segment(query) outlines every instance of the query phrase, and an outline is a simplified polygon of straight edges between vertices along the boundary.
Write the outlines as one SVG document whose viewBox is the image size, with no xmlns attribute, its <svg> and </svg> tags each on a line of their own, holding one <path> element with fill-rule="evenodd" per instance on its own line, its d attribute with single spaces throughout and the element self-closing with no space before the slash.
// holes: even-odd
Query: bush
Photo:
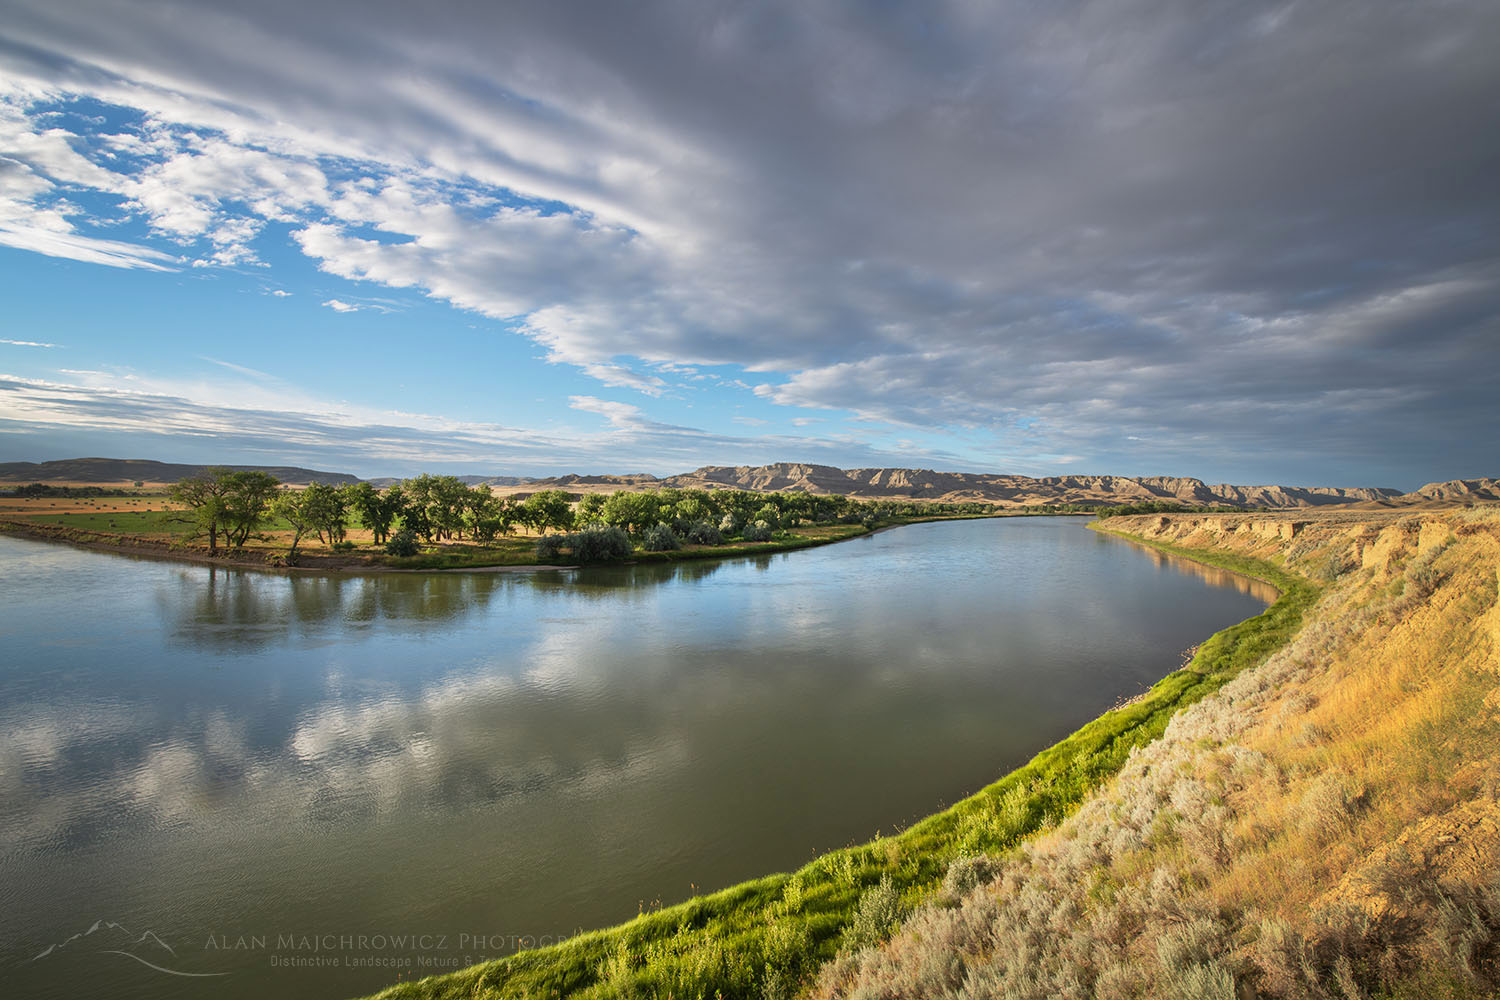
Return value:
<svg viewBox="0 0 1500 1000">
<path fill-rule="evenodd" d="M 723 543 L 723 535 L 720 529 L 705 521 L 693 522 L 686 532 L 686 538 L 690 543 L 704 545 L 717 545 Z"/>
<path fill-rule="evenodd" d="M 643 536 L 643 548 L 648 551 L 664 551 L 675 550 L 681 548 L 681 542 L 676 533 L 668 525 L 659 523 L 647 529 Z"/>
<path fill-rule="evenodd" d="M 578 532 L 568 536 L 568 545 L 572 551 L 574 559 L 580 562 L 594 562 L 624 559 L 630 556 L 633 550 L 629 537 L 620 527 L 612 525 L 593 524 Z"/>
<path fill-rule="evenodd" d="M 748 542 L 758 542 L 769 541 L 772 536 L 771 527 L 763 520 L 758 520 L 751 524 L 746 526 L 742 534 L 743 539 Z"/>
<path fill-rule="evenodd" d="M 844 947 L 852 952 L 883 941 L 897 926 L 901 916 L 900 895 L 888 874 L 882 874 L 879 884 L 869 889 L 861 896 L 855 916 L 844 937 Z"/>
<path fill-rule="evenodd" d="M 720 532 L 724 535 L 731 535 L 738 532 L 740 525 L 733 513 L 725 513 L 721 519 L 718 526 Z"/>
<path fill-rule="evenodd" d="M 402 557 L 409 557 L 417 555 L 420 550 L 416 536 L 411 530 L 403 528 L 391 536 L 385 546 L 386 553 L 393 556 Z"/>
<path fill-rule="evenodd" d="M 958 857 L 950 863 L 942 884 L 944 893 L 956 899 L 961 899 L 978 886 L 987 884 L 995 879 L 1001 871 L 1000 865 L 993 858 L 983 855 Z"/>
<path fill-rule="evenodd" d="M 540 560 L 552 560 L 558 558 L 569 540 L 569 536 L 560 534 L 543 535 L 537 540 L 535 548 L 535 557 Z"/>
<path fill-rule="evenodd" d="M 357 547 L 355 542 L 347 540 L 342 540 L 334 543 L 331 547 L 335 551 L 352 551 Z"/>
</svg>

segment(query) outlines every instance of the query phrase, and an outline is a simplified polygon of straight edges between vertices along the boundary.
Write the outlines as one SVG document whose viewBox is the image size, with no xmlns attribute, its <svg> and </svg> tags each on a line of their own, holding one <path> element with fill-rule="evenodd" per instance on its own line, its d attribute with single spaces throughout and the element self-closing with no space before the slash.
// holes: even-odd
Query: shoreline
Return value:
<svg viewBox="0 0 1500 1000">
<path fill-rule="evenodd" d="M 234 550 L 223 548 L 213 555 L 203 546 L 190 546 L 132 535 L 107 533 L 60 525 L 36 523 L 16 518 L 0 518 L 0 534 L 49 543 L 64 544 L 81 550 L 163 561 L 283 575 L 310 575 L 344 576 L 404 573 L 523 573 L 751 557 L 791 552 L 870 536 L 906 525 L 947 521 L 1042 516 L 1093 516 L 1089 514 L 996 513 L 992 514 L 968 514 L 913 518 L 826 538 L 798 537 L 759 543 L 743 543 L 746 547 L 726 550 L 727 546 L 637 553 L 624 560 L 587 564 L 518 563 L 478 563 L 474 565 L 419 567 L 385 565 L 367 561 L 371 554 L 329 554 L 305 550 L 299 553 L 297 565 L 285 565 L 285 552 L 264 549 Z"/>
</svg>

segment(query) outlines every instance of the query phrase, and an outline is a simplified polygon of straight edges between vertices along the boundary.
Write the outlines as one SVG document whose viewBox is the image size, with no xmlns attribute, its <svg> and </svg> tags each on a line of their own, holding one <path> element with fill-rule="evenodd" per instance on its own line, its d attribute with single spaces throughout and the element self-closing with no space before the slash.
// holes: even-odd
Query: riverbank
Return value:
<svg viewBox="0 0 1500 1000">
<path fill-rule="evenodd" d="M 1132 752 L 1158 738 L 1173 715 L 1214 691 L 1290 639 L 1317 593 L 1317 586 L 1268 562 L 1251 564 L 1236 556 L 1218 564 L 1252 568 L 1282 592 L 1267 611 L 1208 638 L 1186 666 L 1167 675 L 1139 700 L 1110 711 L 973 796 L 898 833 L 821 856 L 796 872 L 771 875 L 667 908 L 646 912 L 632 922 L 443 976 L 396 986 L 380 995 L 385 998 L 657 995 L 751 997 L 788 995 L 838 953 L 854 928 L 888 929 L 871 913 L 882 898 L 890 903 L 890 915 L 941 896 L 950 864 L 967 856 L 1004 852 L 1067 815 L 1124 765 Z"/>
<path fill-rule="evenodd" d="M 816 999 L 955 995 L 978 983 L 986 995 L 1085 995 L 1101 997 L 1474 998 L 1494 996 L 1500 978 L 1500 762 L 1500 611 L 1496 605 L 1500 555 L 1500 510 L 1132 518 L 1104 529 L 1192 558 L 1250 560 L 1320 581 L 1321 593 L 1294 640 L 1171 721 L 1165 732 L 1057 829 L 987 864 L 962 897 L 909 912 L 900 931 L 877 947 L 849 947 L 822 969 L 810 995 Z"/>
<path fill-rule="evenodd" d="M 450 544 L 410 557 L 395 557 L 376 551 L 335 552 L 305 547 L 298 551 L 295 563 L 288 564 L 286 549 L 272 546 L 251 546 L 239 549 L 221 548 L 212 553 L 207 546 L 121 532 L 109 532 L 13 517 L 0 519 L 0 534 L 58 543 L 101 552 L 238 569 L 289 574 L 374 574 L 400 572 L 522 572 L 580 568 L 567 560 L 554 563 L 536 561 L 533 539 L 508 539 L 500 546 Z M 767 542 L 739 542 L 655 552 L 637 551 L 628 559 L 599 565 L 626 565 L 744 557 L 777 554 L 844 541 L 911 524 L 996 517 L 1061 516 L 1029 511 L 1003 512 L 992 514 L 903 518 L 871 527 L 860 525 L 811 525 L 795 528 Z"/>
</svg>

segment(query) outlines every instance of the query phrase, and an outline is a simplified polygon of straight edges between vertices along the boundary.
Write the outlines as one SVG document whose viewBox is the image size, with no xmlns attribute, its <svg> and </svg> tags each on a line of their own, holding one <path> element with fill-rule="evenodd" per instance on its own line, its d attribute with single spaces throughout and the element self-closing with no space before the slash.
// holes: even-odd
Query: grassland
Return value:
<svg viewBox="0 0 1500 1000">
<path fill-rule="evenodd" d="M 1282 595 L 1266 612 L 1211 637 L 1184 668 L 1171 673 L 1138 700 L 1107 713 L 979 793 L 903 831 L 822 856 L 795 872 L 776 874 L 642 915 L 626 924 L 447 975 L 398 985 L 382 994 L 381 998 L 578 997 L 771 997 L 789 995 L 812 981 L 820 966 L 852 943 L 885 934 L 894 915 L 942 895 L 950 866 L 959 859 L 1009 850 L 1036 831 L 1056 825 L 1126 763 L 1132 753 L 1160 736 L 1174 714 L 1211 693 L 1291 638 L 1317 594 L 1317 586 L 1266 561 L 1196 553 L 1205 562 L 1252 573 L 1279 588 Z"/>
</svg>

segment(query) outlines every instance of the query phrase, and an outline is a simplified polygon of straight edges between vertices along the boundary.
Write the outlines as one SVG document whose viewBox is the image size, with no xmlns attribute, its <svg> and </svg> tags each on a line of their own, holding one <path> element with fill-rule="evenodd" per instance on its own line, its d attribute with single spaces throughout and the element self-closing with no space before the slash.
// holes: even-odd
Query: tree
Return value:
<svg viewBox="0 0 1500 1000">
<path fill-rule="evenodd" d="M 326 484 L 314 483 L 302 491 L 302 509 L 321 541 L 329 547 L 343 540 L 347 529 L 348 511 L 346 500 L 342 490 Z"/>
<path fill-rule="evenodd" d="M 488 486 L 480 485 L 469 489 L 465 501 L 464 518 L 472 539 L 477 542 L 490 542 L 499 534 L 508 534 L 518 516 L 517 506 L 510 498 L 493 496 Z"/>
<path fill-rule="evenodd" d="M 217 553 L 220 532 L 224 535 L 226 544 L 241 548 L 254 530 L 264 522 L 269 505 L 276 494 L 280 482 L 264 472 L 234 471 L 224 467 L 211 467 L 198 474 L 179 481 L 169 492 L 170 501 L 188 508 L 189 518 L 209 539 L 210 553 Z"/>
<path fill-rule="evenodd" d="M 404 498 L 399 488 L 394 486 L 383 493 L 365 481 L 343 486 L 342 491 L 348 508 L 356 513 L 362 522 L 372 533 L 374 544 L 381 545 L 387 540 L 393 522 L 400 513 Z"/>
<path fill-rule="evenodd" d="M 280 491 L 270 506 L 271 514 L 290 523 L 294 530 L 294 536 L 288 554 L 288 563 L 295 561 L 297 547 L 302 536 L 313 527 L 313 519 L 309 517 L 305 507 L 305 491 L 287 490 Z"/>
<path fill-rule="evenodd" d="M 590 493 L 582 496 L 575 510 L 575 522 L 578 526 L 582 527 L 594 522 L 602 520 L 602 511 L 605 504 L 605 496 L 595 493 Z"/>
<path fill-rule="evenodd" d="M 182 479 L 169 490 L 169 502 L 188 508 L 190 519 L 201 533 L 208 534 L 210 554 L 217 553 L 219 532 L 226 530 L 229 486 L 227 478 L 231 473 L 226 467 L 211 467 L 193 476 Z"/>
<path fill-rule="evenodd" d="M 574 519 L 570 497 L 566 492 L 559 490 L 543 490 L 532 495 L 522 504 L 527 522 L 540 532 L 544 532 L 550 527 L 554 527 L 561 531 L 572 529 Z"/>
<path fill-rule="evenodd" d="M 624 528 L 628 532 L 636 532 L 656 523 L 660 520 L 659 498 L 656 494 L 648 492 L 631 492 L 621 491 L 610 495 L 606 500 L 600 513 L 606 523 Z"/>
<path fill-rule="evenodd" d="M 237 549 L 243 546 L 251 534 L 265 521 L 269 505 L 276 495 L 280 482 L 267 473 L 255 471 L 240 471 L 230 473 L 226 478 L 228 483 L 226 513 L 226 540 Z"/>
<path fill-rule="evenodd" d="M 392 489 L 399 489 L 404 499 L 404 505 L 401 515 L 403 527 L 430 544 L 433 540 L 434 527 L 429 513 L 434 477 L 424 474 L 413 479 L 406 480 Z"/>
</svg>

